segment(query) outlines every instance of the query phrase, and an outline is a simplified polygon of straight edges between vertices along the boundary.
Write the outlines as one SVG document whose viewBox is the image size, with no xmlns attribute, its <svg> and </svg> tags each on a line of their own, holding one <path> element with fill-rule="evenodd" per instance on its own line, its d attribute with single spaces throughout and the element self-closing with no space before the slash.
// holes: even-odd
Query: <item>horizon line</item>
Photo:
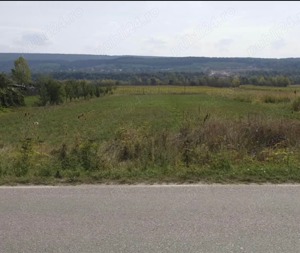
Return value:
<svg viewBox="0 0 300 253">
<path fill-rule="evenodd" d="M 97 54 L 79 53 L 44 53 L 38 52 L 40 53 L 24 52 L 0 52 L 0 54 L 21 54 L 19 55 L 26 54 L 35 54 L 42 55 L 40 54 L 57 55 L 74 55 L 97 56 L 116 57 L 144 57 L 163 58 L 239 58 L 258 59 L 296 59 L 300 58 L 300 56 L 298 57 L 284 57 L 280 58 L 276 57 L 259 57 L 239 56 L 193 56 L 189 55 L 185 56 L 162 56 L 142 55 L 132 55 L 128 54 L 120 55 Z"/>
</svg>

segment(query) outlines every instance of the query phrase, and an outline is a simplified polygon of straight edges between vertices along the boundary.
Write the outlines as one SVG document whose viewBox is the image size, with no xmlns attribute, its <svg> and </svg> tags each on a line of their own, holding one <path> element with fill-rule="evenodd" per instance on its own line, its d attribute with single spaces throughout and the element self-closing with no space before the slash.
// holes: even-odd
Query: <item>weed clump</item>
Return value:
<svg viewBox="0 0 300 253">
<path fill-rule="evenodd" d="M 69 148 L 64 142 L 59 149 L 52 151 L 52 155 L 54 155 L 58 161 L 62 170 L 71 170 L 82 169 L 87 171 L 90 170 L 96 170 L 101 167 L 100 158 L 101 158 L 98 153 L 98 144 L 94 143 L 92 140 L 80 141 L 77 140 L 74 145 Z M 61 177 L 59 170 L 56 174 L 57 178 Z"/>
<path fill-rule="evenodd" d="M 31 161 L 33 154 L 33 140 L 30 138 L 26 138 L 21 141 L 21 145 L 19 153 L 17 158 L 15 164 L 13 171 L 13 174 L 17 177 L 25 176 L 28 172 L 31 166 Z"/>
<path fill-rule="evenodd" d="M 293 101 L 292 104 L 292 110 L 296 112 L 299 112 L 300 110 L 300 98 L 299 97 Z"/>
</svg>

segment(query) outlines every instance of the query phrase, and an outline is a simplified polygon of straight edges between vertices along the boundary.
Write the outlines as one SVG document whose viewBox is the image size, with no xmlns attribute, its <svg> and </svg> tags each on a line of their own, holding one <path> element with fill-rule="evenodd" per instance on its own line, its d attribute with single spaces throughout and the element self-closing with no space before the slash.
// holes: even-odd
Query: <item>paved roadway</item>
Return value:
<svg viewBox="0 0 300 253">
<path fill-rule="evenodd" d="M 83 186 L 39 187 L 0 187 L 0 253 L 60 253 L 139 252 L 143 253 L 152 252 L 223 252 L 283 253 L 292 252 L 300 252 L 300 185 L 235 185 L 231 186 L 219 185 L 161 186 L 145 186 L 141 185 L 131 186 Z"/>
</svg>

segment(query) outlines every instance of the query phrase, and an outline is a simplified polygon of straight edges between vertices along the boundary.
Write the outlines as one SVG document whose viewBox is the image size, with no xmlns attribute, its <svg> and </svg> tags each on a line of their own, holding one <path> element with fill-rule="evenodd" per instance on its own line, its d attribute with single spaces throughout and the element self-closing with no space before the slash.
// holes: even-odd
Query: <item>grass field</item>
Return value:
<svg viewBox="0 0 300 253">
<path fill-rule="evenodd" d="M 87 183 L 110 182 L 128 183 L 145 182 L 300 182 L 300 113 L 295 105 L 300 96 L 300 87 L 275 88 L 246 86 L 237 88 L 185 87 L 157 86 L 117 87 L 113 95 L 82 101 L 76 101 L 58 106 L 34 107 L 35 97 L 26 98 L 26 107 L 21 108 L 0 110 L 0 184 L 31 183 L 42 183 L 46 184 L 83 182 Z"/>
</svg>

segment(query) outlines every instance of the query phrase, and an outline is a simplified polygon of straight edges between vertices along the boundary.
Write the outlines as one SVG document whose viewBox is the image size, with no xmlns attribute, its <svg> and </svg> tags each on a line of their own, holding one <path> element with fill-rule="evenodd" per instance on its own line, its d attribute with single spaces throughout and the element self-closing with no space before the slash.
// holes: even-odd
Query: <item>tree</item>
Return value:
<svg viewBox="0 0 300 253">
<path fill-rule="evenodd" d="M 39 96 L 40 94 L 39 101 L 39 105 L 45 106 L 48 102 L 49 103 L 52 105 L 57 104 L 55 105 L 63 103 L 63 97 L 65 96 L 65 92 L 62 84 L 56 80 L 55 80 L 51 78 L 45 78 L 45 80 L 41 83 L 39 91 Z"/>
<path fill-rule="evenodd" d="M 258 85 L 263 86 L 267 84 L 266 80 L 264 76 L 260 76 L 258 80 Z"/>
<path fill-rule="evenodd" d="M 87 99 L 87 98 L 89 94 L 89 87 L 88 83 L 84 80 L 82 80 L 83 81 L 80 81 L 81 90 L 82 92 L 82 96 L 85 98 L 83 99 Z"/>
<path fill-rule="evenodd" d="M 0 107 L 20 106 L 24 106 L 25 105 L 24 100 L 24 95 L 16 88 L 11 86 L 12 83 L 10 79 L 6 74 L 2 73 L 0 73 Z"/>
<path fill-rule="evenodd" d="M 31 80 L 31 71 L 27 62 L 24 57 L 19 57 L 14 63 L 14 69 L 12 69 L 12 75 L 15 81 L 19 83 L 18 84 L 27 86 L 30 84 Z"/>
<path fill-rule="evenodd" d="M 46 84 L 47 91 L 49 96 L 49 100 L 50 104 L 59 104 L 63 103 L 64 91 L 62 86 L 58 81 L 51 79 Z"/>
<path fill-rule="evenodd" d="M 282 76 L 277 76 L 276 79 L 277 83 L 276 81 L 276 86 L 281 86 L 286 87 L 291 84 L 291 80 L 290 82 L 289 78 Z"/>
<path fill-rule="evenodd" d="M 159 79 L 158 79 L 154 77 L 153 76 L 150 80 L 150 85 L 155 86 L 155 85 L 159 85 Z"/>
<path fill-rule="evenodd" d="M 71 102 L 73 98 L 75 98 L 74 88 L 76 85 L 76 81 L 72 80 L 67 80 L 65 83 L 64 87 L 65 89 L 65 93 L 66 101 L 67 101 L 68 97 Z"/>
<path fill-rule="evenodd" d="M 235 76 L 232 81 L 232 86 L 235 87 L 239 87 L 241 83 L 240 78 L 237 76 Z"/>
<path fill-rule="evenodd" d="M 0 89 L 2 88 L 6 88 L 11 84 L 11 80 L 8 78 L 6 74 L 2 73 L 0 73 Z"/>
</svg>

